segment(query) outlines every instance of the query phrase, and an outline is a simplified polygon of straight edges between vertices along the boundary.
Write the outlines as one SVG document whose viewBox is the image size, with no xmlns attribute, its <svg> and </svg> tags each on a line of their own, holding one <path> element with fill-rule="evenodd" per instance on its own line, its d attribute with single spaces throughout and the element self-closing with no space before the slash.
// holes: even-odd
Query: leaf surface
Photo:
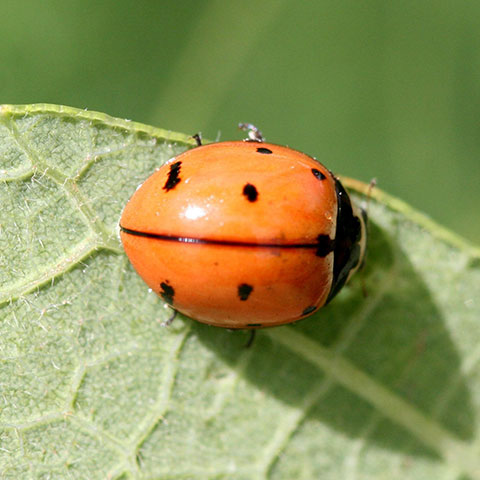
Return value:
<svg viewBox="0 0 480 480">
<path fill-rule="evenodd" d="M 249 334 L 208 327 L 180 316 L 169 329 L 160 326 L 170 312 L 133 271 L 119 244 L 117 226 L 122 208 L 136 187 L 157 167 L 195 143 L 190 137 L 90 112 L 50 105 L 0 106 L 0 426 L 0 477 L 7 478 L 310 479 L 314 478 L 391 479 L 480 479 L 479 409 L 480 405 L 480 252 L 400 202 L 375 189 L 369 199 L 370 233 L 366 269 L 327 307 L 299 324 L 260 331 L 251 349 L 243 348 Z M 346 178 L 345 182 L 360 203 L 365 201 L 366 187 Z"/>
</svg>

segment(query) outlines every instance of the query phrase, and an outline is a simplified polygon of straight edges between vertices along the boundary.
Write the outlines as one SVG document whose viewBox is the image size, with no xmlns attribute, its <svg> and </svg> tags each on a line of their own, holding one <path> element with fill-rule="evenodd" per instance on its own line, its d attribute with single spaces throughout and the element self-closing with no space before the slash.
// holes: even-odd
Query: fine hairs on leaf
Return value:
<svg viewBox="0 0 480 480">
<path fill-rule="evenodd" d="M 172 314 L 161 299 L 148 289 L 127 261 L 118 238 L 118 219 L 130 195 L 156 168 L 196 143 L 192 137 L 69 107 L 50 105 L 0 106 L 0 440 L 0 478 L 156 479 L 298 479 L 329 478 L 366 479 L 480 479 L 479 403 L 480 323 L 480 251 L 401 202 L 374 188 L 369 199 L 369 242 L 365 268 L 329 305 L 307 319 L 294 325 L 258 331 L 252 348 L 244 348 L 249 333 L 209 327 L 179 315 L 168 328 L 161 325 Z M 341 180 L 359 203 L 364 202 L 369 188 L 353 180 Z"/>
</svg>

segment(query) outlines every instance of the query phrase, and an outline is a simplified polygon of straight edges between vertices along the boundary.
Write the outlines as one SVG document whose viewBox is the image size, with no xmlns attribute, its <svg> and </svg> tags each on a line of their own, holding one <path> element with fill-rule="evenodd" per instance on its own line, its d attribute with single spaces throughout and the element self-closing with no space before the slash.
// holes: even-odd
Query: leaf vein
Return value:
<svg viewBox="0 0 480 480">
<path fill-rule="evenodd" d="M 448 463 L 477 478 L 480 466 L 477 452 L 469 446 L 450 433 L 434 420 L 429 418 L 415 406 L 405 400 L 382 385 L 341 356 L 337 356 L 334 351 L 328 349 L 316 343 L 304 335 L 291 328 L 283 328 L 268 332 L 272 339 L 281 343 L 301 357 L 320 368 L 333 378 L 338 383 L 361 397 L 375 407 L 387 418 L 404 428 L 421 442 L 434 450 Z"/>
</svg>

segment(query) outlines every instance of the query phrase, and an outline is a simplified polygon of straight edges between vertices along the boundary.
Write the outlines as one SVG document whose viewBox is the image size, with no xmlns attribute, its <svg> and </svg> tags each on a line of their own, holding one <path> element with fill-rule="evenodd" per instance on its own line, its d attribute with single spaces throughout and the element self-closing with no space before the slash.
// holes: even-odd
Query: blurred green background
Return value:
<svg viewBox="0 0 480 480">
<path fill-rule="evenodd" d="M 235 126 L 240 120 L 258 124 L 268 141 L 289 145 L 317 157 L 335 172 L 367 181 L 376 176 L 379 187 L 399 197 L 476 243 L 480 242 L 480 2 L 399 0 L 298 2 L 289 0 L 241 1 L 212 0 L 150 1 L 54 0 L 13 2 L 0 0 L 0 103 L 26 103 L 47 102 L 88 108 L 186 133 L 202 132 L 206 138 L 241 138 Z"/>
</svg>

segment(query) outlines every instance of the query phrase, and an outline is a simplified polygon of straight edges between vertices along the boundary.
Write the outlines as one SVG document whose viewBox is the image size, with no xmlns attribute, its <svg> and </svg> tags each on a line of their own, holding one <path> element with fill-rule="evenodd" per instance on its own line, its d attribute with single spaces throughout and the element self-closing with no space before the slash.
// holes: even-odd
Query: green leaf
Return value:
<svg viewBox="0 0 480 480">
<path fill-rule="evenodd" d="M 315 478 L 390 479 L 480 479 L 479 411 L 480 407 L 480 251 L 375 188 L 368 205 L 371 220 L 367 262 L 362 273 L 327 307 L 299 324 L 259 331 L 251 349 L 243 348 L 249 334 L 208 327 L 180 316 L 169 329 L 160 325 L 170 314 L 161 300 L 150 292 L 129 264 L 119 244 L 117 226 L 122 207 L 138 185 L 158 166 L 195 143 L 190 137 L 86 111 L 48 105 L 0 106 L 0 464 L 0 478 L 311 479 Z M 359 201 L 365 201 L 365 186 L 346 180 Z"/>
</svg>

